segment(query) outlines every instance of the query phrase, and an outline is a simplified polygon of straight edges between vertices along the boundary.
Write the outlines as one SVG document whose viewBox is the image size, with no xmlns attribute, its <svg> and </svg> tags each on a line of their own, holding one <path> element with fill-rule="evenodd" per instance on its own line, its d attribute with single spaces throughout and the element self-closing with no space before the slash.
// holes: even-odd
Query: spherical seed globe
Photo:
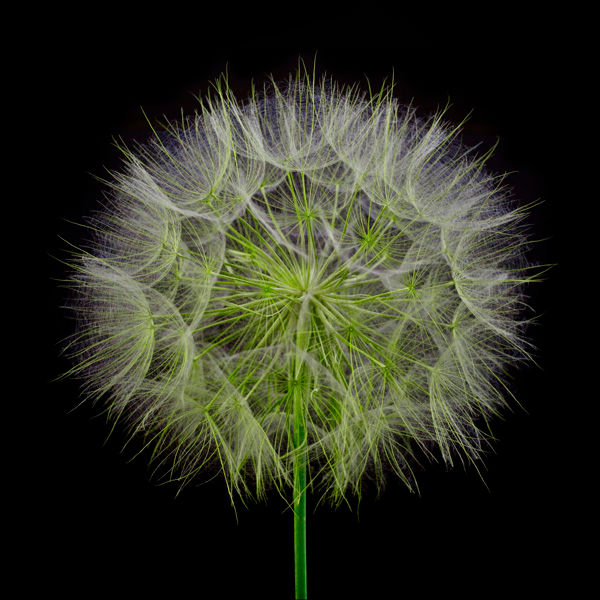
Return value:
<svg viewBox="0 0 600 600">
<path fill-rule="evenodd" d="M 511 362 L 527 358 L 522 286 L 533 279 L 524 256 L 524 208 L 515 205 L 503 188 L 503 178 L 485 171 L 489 152 L 478 156 L 459 141 L 459 128 L 446 124 L 441 113 L 425 119 L 413 109 L 398 105 L 389 86 L 369 95 L 301 70 L 282 85 L 272 81 L 246 101 L 236 100 L 223 78 L 193 116 L 168 124 L 145 144 L 123 150 L 125 169 L 115 174 L 106 206 L 88 221 L 93 235 L 87 248 L 74 253 L 70 286 L 78 327 L 68 348 L 75 362 L 70 374 L 82 377 L 85 396 L 106 401 L 110 415 L 141 437 L 170 476 L 185 483 L 212 461 L 224 474 L 230 494 L 261 496 L 272 484 L 278 489 L 293 484 L 299 462 L 304 465 L 307 485 L 337 504 L 359 490 L 367 472 L 383 485 L 385 470 L 392 470 L 412 489 L 415 484 L 411 464 L 416 453 L 452 463 L 458 458 L 476 461 L 486 444 L 488 419 L 506 403 L 505 370 Z"/>
</svg>

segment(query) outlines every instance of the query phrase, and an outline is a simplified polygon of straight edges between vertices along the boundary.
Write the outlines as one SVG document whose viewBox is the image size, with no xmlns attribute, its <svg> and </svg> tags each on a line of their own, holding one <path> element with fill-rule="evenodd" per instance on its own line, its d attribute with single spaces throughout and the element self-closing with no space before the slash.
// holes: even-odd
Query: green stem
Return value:
<svg viewBox="0 0 600 600">
<path fill-rule="evenodd" d="M 307 596 L 306 534 L 306 433 L 304 424 L 299 410 L 294 410 L 294 449 L 301 449 L 294 462 L 294 542 L 295 568 L 295 594 L 296 600 L 305 600 Z M 301 404 L 301 399 L 296 397 L 293 404 Z"/>
<path fill-rule="evenodd" d="M 293 444 L 295 452 L 294 467 L 294 488 L 293 492 L 294 510 L 294 544 L 295 566 L 295 594 L 296 600 L 307 600 L 306 519 L 306 488 L 307 466 L 307 441 L 305 416 L 306 410 L 305 404 L 308 398 L 308 373 L 300 352 L 308 349 L 310 338 L 311 315 L 310 310 L 310 297 L 304 297 L 299 312 L 296 328 L 296 346 L 298 351 L 293 362 L 292 376 L 293 388 Z"/>
</svg>

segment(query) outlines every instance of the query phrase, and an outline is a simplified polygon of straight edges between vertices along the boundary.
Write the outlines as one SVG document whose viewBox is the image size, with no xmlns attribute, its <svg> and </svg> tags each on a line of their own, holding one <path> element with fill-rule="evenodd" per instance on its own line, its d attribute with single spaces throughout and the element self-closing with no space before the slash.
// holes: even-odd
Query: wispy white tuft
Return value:
<svg viewBox="0 0 600 600">
<path fill-rule="evenodd" d="M 303 451 L 309 460 L 308 482 L 338 503 L 359 490 L 368 472 L 381 484 L 390 467 L 411 489 L 415 485 L 411 468 L 417 457 L 476 460 L 489 440 L 488 422 L 508 401 L 506 368 L 527 356 L 523 286 L 534 278 L 524 256 L 523 209 L 509 197 L 502 180 L 484 168 L 490 152 L 478 155 L 461 144 L 459 128 L 445 123 L 442 112 L 425 119 L 412 107 L 400 107 L 388 86 L 370 95 L 300 71 L 281 85 L 272 81 L 241 103 L 221 79 L 195 115 L 169 124 L 146 144 L 123 150 L 126 167 L 114 176 L 107 206 L 89 221 L 91 249 L 75 253 L 70 284 L 78 327 L 68 347 L 75 363 L 70 373 L 82 377 L 84 395 L 106 400 L 112 416 L 124 419 L 133 433 L 139 434 L 170 476 L 185 482 L 210 462 L 222 469 L 231 493 L 262 495 L 269 485 L 289 485 L 294 461 Z M 305 444 L 293 439 L 299 425 L 306 431 Z"/>
</svg>

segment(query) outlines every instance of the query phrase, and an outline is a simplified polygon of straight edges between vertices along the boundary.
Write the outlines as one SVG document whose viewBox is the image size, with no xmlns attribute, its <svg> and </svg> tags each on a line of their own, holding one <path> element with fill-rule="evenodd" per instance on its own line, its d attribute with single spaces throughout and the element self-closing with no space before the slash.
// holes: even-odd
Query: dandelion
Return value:
<svg viewBox="0 0 600 600">
<path fill-rule="evenodd" d="M 489 173 L 484 166 L 492 151 L 479 155 L 459 141 L 460 128 L 445 124 L 442 112 L 426 119 L 396 102 L 391 85 L 367 94 L 300 69 L 282 85 L 272 80 L 242 103 L 236 99 L 222 77 L 194 115 L 155 130 L 149 142 L 131 149 L 121 144 L 125 168 L 112 176 L 105 206 L 86 223 L 91 243 L 72 252 L 70 288 L 77 329 L 66 348 L 74 363 L 68 374 L 82 378 L 84 397 L 104 401 L 110 418 L 123 422 L 132 436 L 139 437 L 169 477 L 186 484 L 210 462 L 219 466 L 231 497 L 262 497 L 270 488 L 290 497 L 294 513 L 297 598 L 306 598 L 306 490 L 337 505 L 360 493 L 367 473 L 382 487 L 385 469 L 392 470 L 412 491 L 417 487 L 411 467 L 419 455 L 447 462 L 478 461 L 490 439 L 488 421 L 507 404 L 506 369 L 513 361 L 527 359 L 523 285 L 535 278 L 524 257 L 526 207 L 515 206 L 500 176 Z"/>
</svg>

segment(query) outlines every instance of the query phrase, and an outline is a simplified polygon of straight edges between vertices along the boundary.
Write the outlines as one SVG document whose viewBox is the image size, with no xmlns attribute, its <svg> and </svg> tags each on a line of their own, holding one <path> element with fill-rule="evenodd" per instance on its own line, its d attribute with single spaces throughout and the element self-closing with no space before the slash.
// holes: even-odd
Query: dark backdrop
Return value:
<svg viewBox="0 0 600 600">
<path fill-rule="evenodd" d="M 67 221 L 78 221 L 94 207 L 102 188 L 92 177 L 120 167 L 112 137 L 143 141 L 149 132 L 141 108 L 153 120 L 195 109 L 194 95 L 202 92 L 227 67 L 232 88 L 241 96 L 247 95 L 252 77 L 259 82 L 269 72 L 282 79 L 296 65 L 299 54 L 310 64 L 317 50 L 317 65 L 341 81 L 378 84 L 393 71 L 399 99 L 429 113 L 451 101 L 447 117 L 456 122 L 472 111 L 464 130 L 467 141 L 501 142 L 490 164 L 495 171 L 516 171 L 508 180 L 523 203 L 544 199 L 531 216 L 537 238 L 552 238 L 534 249 L 535 261 L 558 263 L 545 282 L 534 286 L 531 302 L 541 317 L 531 333 L 538 347 L 538 366 L 518 370 L 511 386 L 524 407 L 493 423 L 498 440 L 482 472 L 486 485 L 474 468 L 450 470 L 435 465 L 418 474 L 421 496 L 412 495 L 393 479 L 380 499 L 367 491 L 358 514 L 320 506 L 308 519 L 309 590 L 312 598 L 387 598 L 440 595 L 481 598 L 494 591 L 529 594 L 561 586 L 570 548 L 571 513 L 566 510 L 569 447 L 564 440 L 573 424 L 563 407 L 564 322 L 558 310 L 568 254 L 559 217 L 553 123 L 561 109 L 556 82 L 566 78 L 569 66 L 561 54 L 546 46 L 497 51 L 451 50 L 421 44 L 358 48 L 301 47 L 293 48 L 200 46 L 184 59 L 175 43 L 157 53 L 151 39 L 131 46 L 112 31 L 89 40 L 81 33 L 52 48 L 40 71 L 31 73 L 40 94 L 32 102 L 45 119 L 37 137 L 47 160 L 52 193 L 40 192 L 41 220 L 39 236 L 44 248 L 44 287 L 37 297 L 47 308 L 44 324 L 47 342 L 43 349 L 44 391 L 35 400 L 36 425 L 27 466 L 29 516 L 21 559 L 32 562 L 43 589 L 86 597 L 99 592 L 157 598 L 159 593 L 200 598 L 293 598 L 292 517 L 281 500 L 273 496 L 266 505 L 238 506 L 237 521 L 220 478 L 177 495 L 174 485 L 156 486 L 143 461 L 128 462 L 119 450 L 124 439 L 118 431 L 105 443 L 108 427 L 89 405 L 78 408 L 78 387 L 74 381 L 49 382 L 69 365 L 58 356 L 59 340 L 70 331 L 59 306 L 62 294 L 54 279 L 64 274 L 57 260 L 65 246 L 58 236 L 76 241 L 81 232 Z"/>
</svg>

